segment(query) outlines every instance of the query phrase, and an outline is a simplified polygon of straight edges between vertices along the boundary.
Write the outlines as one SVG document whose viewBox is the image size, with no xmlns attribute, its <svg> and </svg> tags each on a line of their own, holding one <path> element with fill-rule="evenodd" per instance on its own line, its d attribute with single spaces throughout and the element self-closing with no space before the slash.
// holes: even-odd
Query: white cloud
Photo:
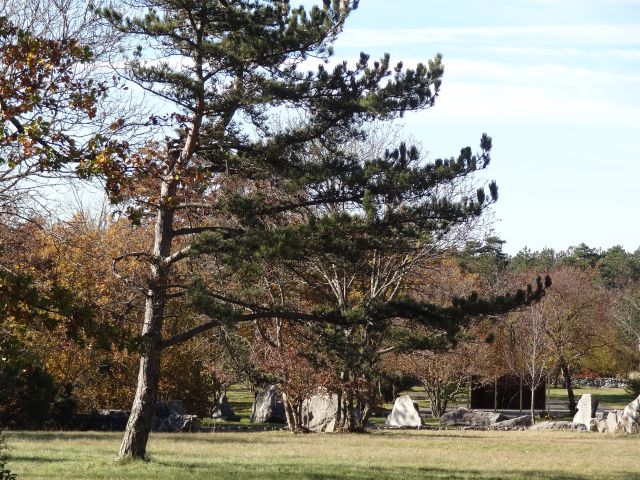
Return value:
<svg viewBox="0 0 640 480">
<path fill-rule="evenodd" d="M 587 45 L 604 46 L 608 45 L 625 46 L 640 46 L 640 24 L 632 23 L 623 25 L 600 24 L 582 25 L 558 25 L 512 26 L 409 29 L 378 29 L 356 28 L 346 29 L 336 44 L 341 47 L 356 48 L 385 47 L 404 44 L 426 44 L 439 46 L 449 43 L 461 43 L 467 46 L 475 41 L 487 42 L 493 40 L 503 43 L 510 39 L 512 42 L 539 45 L 570 45 L 574 46 Z"/>
<path fill-rule="evenodd" d="M 510 85 L 480 84 L 465 82 L 450 82 L 443 85 L 443 89 L 434 109 L 430 113 L 430 119 L 436 122 L 445 122 L 453 125 L 474 122 L 518 123 L 531 125 L 546 124 L 640 127 L 640 106 L 626 105 L 600 98 L 581 98 L 569 95 L 562 91 L 554 91 L 539 87 L 524 85 Z"/>
<path fill-rule="evenodd" d="M 583 48 L 556 46 L 552 47 L 528 46 L 510 46 L 490 46 L 487 50 L 492 53 L 522 56 L 527 56 L 563 58 L 573 57 L 590 58 L 614 58 L 626 60 L 640 60 L 640 49 L 634 48 L 623 49 L 591 48 Z"/>
</svg>

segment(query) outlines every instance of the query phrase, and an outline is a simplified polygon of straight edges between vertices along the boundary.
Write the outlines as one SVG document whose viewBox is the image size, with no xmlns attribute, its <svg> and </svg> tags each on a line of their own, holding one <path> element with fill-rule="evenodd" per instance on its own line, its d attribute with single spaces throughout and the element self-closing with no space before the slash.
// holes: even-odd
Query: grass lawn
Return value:
<svg viewBox="0 0 640 480">
<path fill-rule="evenodd" d="M 581 395 L 588 393 L 595 395 L 600 399 L 600 409 L 622 409 L 636 397 L 629 394 L 623 388 L 575 388 L 574 391 L 576 402 L 579 400 Z M 563 402 L 563 404 L 568 405 L 568 398 L 566 389 L 560 388 L 550 388 L 550 396 L 551 400 L 557 400 Z"/>
<path fill-rule="evenodd" d="M 8 466 L 22 479 L 235 479 L 423 479 L 428 478 L 460 480 L 465 479 L 620 479 L 629 480 L 640 478 L 640 438 L 592 433 L 536 432 L 421 431 L 389 431 L 358 435 L 337 434 L 293 435 L 286 432 L 152 434 L 149 446 L 150 462 L 118 463 L 113 459 L 121 437 L 119 433 L 71 432 L 9 432 L 9 440 L 13 448 Z"/>
</svg>

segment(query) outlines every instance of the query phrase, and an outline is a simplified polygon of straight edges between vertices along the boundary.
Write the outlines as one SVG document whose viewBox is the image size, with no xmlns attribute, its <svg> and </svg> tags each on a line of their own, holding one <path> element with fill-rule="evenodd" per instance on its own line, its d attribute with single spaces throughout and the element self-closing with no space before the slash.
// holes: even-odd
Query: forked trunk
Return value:
<svg viewBox="0 0 640 480">
<path fill-rule="evenodd" d="M 298 433 L 305 432 L 308 430 L 303 426 L 302 409 L 302 402 L 292 402 L 290 398 L 287 394 L 283 392 L 282 395 L 286 418 L 289 429 L 291 433 Z"/>
</svg>

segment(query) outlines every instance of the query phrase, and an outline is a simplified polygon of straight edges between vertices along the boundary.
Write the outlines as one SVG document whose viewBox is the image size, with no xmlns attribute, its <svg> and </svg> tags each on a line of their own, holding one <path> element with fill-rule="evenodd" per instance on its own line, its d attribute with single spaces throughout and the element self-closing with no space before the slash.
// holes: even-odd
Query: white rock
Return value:
<svg viewBox="0 0 640 480">
<path fill-rule="evenodd" d="M 620 423 L 621 411 L 620 410 L 609 412 L 606 420 L 607 428 L 607 433 L 615 433 L 619 432 L 621 428 Z"/>
<path fill-rule="evenodd" d="M 312 396 L 304 401 L 302 407 L 302 420 L 304 426 L 313 432 L 333 432 L 336 427 L 336 421 L 338 409 L 338 395 L 325 393 Z"/>
<path fill-rule="evenodd" d="M 422 420 L 419 414 L 419 410 L 417 404 L 408 395 L 404 395 L 395 400 L 392 412 L 387 418 L 385 424 L 386 426 L 397 427 L 420 427 L 422 424 Z"/>
<path fill-rule="evenodd" d="M 595 414 L 599 401 L 597 397 L 590 394 L 583 394 L 580 399 L 577 406 L 578 410 L 574 416 L 573 421 L 575 423 L 583 424 L 588 430 L 592 429 L 591 428 L 591 419 L 595 417 Z"/>
<path fill-rule="evenodd" d="M 635 400 L 629 403 L 625 408 L 619 421 L 619 422 L 627 433 L 640 433 L 640 395 Z"/>
</svg>

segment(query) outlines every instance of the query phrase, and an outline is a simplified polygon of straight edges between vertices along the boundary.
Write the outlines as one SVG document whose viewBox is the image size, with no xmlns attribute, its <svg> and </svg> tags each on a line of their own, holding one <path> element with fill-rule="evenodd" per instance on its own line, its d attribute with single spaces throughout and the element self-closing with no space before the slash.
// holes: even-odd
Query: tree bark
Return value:
<svg viewBox="0 0 640 480">
<path fill-rule="evenodd" d="M 530 410 L 531 416 L 532 425 L 535 424 L 535 395 L 536 387 L 535 387 L 532 382 L 531 389 L 531 406 Z"/>
<path fill-rule="evenodd" d="M 142 329 L 142 336 L 144 343 L 144 350 L 140 362 L 137 390 L 123 440 L 118 454 L 119 458 L 142 459 L 146 457 L 146 448 L 158 394 L 161 354 L 162 330 L 167 293 L 167 285 L 169 266 L 163 260 L 170 255 L 172 238 L 174 210 L 167 200 L 176 194 L 176 182 L 171 179 L 162 181 L 161 188 L 160 205 L 157 212 L 154 233 L 153 261 L 150 268 L 149 287 L 145 304 L 144 323 Z"/>
<path fill-rule="evenodd" d="M 575 415 L 576 411 L 576 407 L 575 396 L 572 385 L 572 380 L 569 368 L 567 364 L 563 361 L 560 365 L 566 387 L 567 392 L 568 396 L 569 410 L 571 415 Z"/>
<path fill-rule="evenodd" d="M 152 420 L 156 404 L 160 371 L 160 351 L 156 349 L 142 356 L 140 363 L 137 389 L 131 412 L 122 443 L 118 454 L 119 458 L 142 459 L 146 457 L 146 447 L 152 424 Z"/>
</svg>

